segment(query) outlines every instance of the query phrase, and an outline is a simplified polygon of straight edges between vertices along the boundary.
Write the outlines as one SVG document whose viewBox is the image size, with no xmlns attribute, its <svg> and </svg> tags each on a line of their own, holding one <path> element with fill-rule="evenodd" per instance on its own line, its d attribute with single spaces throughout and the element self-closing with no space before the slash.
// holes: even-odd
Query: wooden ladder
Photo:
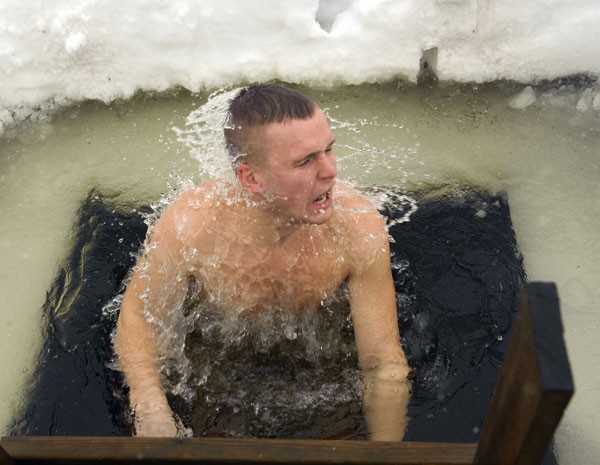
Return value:
<svg viewBox="0 0 600 465">
<path fill-rule="evenodd" d="M 3 437 L 0 441 L 0 464 L 142 464 L 147 463 L 194 464 L 362 464 L 447 465 L 451 464 L 502 465 L 538 465 L 549 444 L 574 390 L 571 371 L 563 338 L 563 330 L 556 287 L 553 283 L 530 283 L 525 288 L 509 345 L 485 422 L 479 443 L 372 442 L 368 441 L 246 439 L 100 437 Z"/>
</svg>

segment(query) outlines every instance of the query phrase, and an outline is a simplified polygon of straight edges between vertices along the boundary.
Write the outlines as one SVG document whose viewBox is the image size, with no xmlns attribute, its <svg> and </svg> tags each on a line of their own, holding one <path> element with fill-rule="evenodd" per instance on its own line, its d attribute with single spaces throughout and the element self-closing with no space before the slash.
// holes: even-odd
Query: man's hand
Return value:
<svg viewBox="0 0 600 465">
<path fill-rule="evenodd" d="M 173 437 L 178 436 L 178 431 L 173 414 L 165 399 L 165 402 L 158 402 L 150 404 L 146 402 L 140 403 L 134 407 L 134 417 L 135 435 L 142 437 Z"/>
<path fill-rule="evenodd" d="M 369 439 L 379 441 L 402 441 L 409 419 L 407 413 L 411 386 L 407 378 L 409 369 L 406 364 L 386 364 L 370 370 L 366 370 L 362 373 L 364 385 L 363 400 L 363 408 L 370 434 Z"/>
</svg>

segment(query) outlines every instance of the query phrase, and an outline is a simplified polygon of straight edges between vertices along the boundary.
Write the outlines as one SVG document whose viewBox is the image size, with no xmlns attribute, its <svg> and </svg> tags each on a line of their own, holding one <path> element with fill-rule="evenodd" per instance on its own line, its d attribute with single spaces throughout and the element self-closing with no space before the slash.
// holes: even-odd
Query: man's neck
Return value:
<svg viewBox="0 0 600 465">
<path fill-rule="evenodd" d="M 271 202 L 260 195 L 252 194 L 244 191 L 250 200 L 249 207 L 247 211 L 249 220 L 256 237 L 262 238 L 273 246 L 284 245 L 295 238 L 306 234 L 310 228 L 310 224 L 301 221 L 290 217 L 279 211 L 273 208 Z"/>
</svg>

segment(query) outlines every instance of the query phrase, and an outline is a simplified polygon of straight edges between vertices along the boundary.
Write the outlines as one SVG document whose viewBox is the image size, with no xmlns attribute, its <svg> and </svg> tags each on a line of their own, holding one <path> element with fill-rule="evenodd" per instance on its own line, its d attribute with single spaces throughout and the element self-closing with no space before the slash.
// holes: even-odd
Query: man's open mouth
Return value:
<svg viewBox="0 0 600 465">
<path fill-rule="evenodd" d="M 313 204 L 315 204 L 317 205 L 325 203 L 331 196 L 331 192 L 330 190 L 326 192 L 317 197 L 314 201 L 313 199 Z"/>
</svg>

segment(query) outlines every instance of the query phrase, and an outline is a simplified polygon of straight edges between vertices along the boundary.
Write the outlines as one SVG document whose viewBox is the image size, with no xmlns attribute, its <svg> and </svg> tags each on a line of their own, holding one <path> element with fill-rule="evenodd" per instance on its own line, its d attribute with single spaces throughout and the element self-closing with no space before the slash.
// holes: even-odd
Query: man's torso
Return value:
<svg viewBox="0 0 600 465">
<path fill-rule="evenodd" d="M 263 228 L 258 230 L 253 223 L 251 210 L 245 209 L 243 203 L 230 198 L 231 191 L 223 192 L 222 185 L 217 195 L 207 198 L 205 191 L 191 195 L 202 196 L 199 202 L 186 201 L 189 206 L 183 209 L 178 215 L 187 215 L 184 228 L 178 233 L 183 237 L 181 254 L 187 274 L 194 277 L 200 285 L 201 298 L 216 307 L 233 311 L 238 314 L 269 310 L 304 311 L 316 309 L 333 297 L 349 275 L 353 265 L 352 241 L 345 210 L 348 202 L 340 197 L 334 216 L 324 225 L 299 224 L 295 232 L 283 241 L 276 239 L 276 231 Z"/>
</svg>

